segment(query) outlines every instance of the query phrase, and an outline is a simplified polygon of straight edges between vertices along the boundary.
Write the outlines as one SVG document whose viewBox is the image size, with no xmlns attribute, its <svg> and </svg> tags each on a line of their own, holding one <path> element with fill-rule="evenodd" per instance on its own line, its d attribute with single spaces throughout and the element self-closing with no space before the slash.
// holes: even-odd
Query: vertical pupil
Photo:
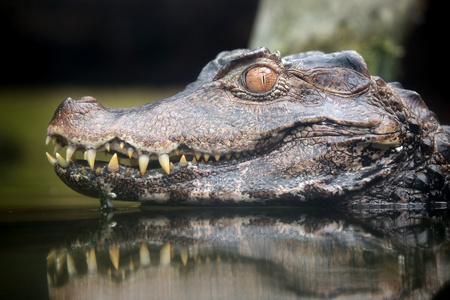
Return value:
<svg viewBox="0 0 450 300">
<path fill-rule="evenodd" d="M 268 91 L 274 87 L 276 83 L 278 77 L 275 71 L 271 68 L 262 66 L 258 66 L 251 69 L 245 74 L 245 87 L 250 91 L 256 93 L 263 93 Z"/>
</svg>

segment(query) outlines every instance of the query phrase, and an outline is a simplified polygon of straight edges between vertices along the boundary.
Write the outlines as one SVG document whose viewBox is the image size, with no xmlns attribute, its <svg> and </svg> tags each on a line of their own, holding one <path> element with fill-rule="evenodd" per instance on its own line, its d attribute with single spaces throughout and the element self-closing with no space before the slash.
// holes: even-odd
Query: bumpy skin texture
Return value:
<svg viewBox="0 0 450 300">
<path fill-rule="evenodd" d="M 90 150 L 92 164 L 68 155 L 68 161 L 51 160 L 59 177 L 70 187 L 83 194 L 104 199 L 138 200 L 144 203 L 188 204 L 277 204 L 306 202 L 315 203 L 344 201 L 353 204 L 427 203 L 450 201 L 450 146 L 449 127 L 442 126 L 417 93 L 403 89 L 397 84 L 388 84 L 378 77 L 371 76 L 362 57 L 353 50 L 330 54 L 315 52 L 302 53 L 281 58 L 280 53 L 270 53 L 265 47 L 254 50 L 238 50 L 222 53 L 204 67 L 197 80 L 177 95 L 138 107 L 122 109 L 105 107 L 92 97 L 84 97 L 79 100 L 67 99 L 58 107 L 48 128 L 48 140 L 55 139 L 58 147 L 67 145 L 71 150 Z M 93 161 L 92 154 L 108 150 L 122 158 L 118 167 L 108 166 L 108 162 Z M 189 162 L 183 163 L 182 154 Z M 169 158 L 173 165 L 169 171 Z"/>
</svg>

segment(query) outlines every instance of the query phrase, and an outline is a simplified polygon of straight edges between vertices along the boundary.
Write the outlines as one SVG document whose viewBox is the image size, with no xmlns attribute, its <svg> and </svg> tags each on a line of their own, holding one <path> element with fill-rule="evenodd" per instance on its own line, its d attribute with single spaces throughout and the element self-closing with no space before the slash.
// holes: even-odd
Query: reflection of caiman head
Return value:
<svg viewBox="0 0 450 300">
<path fill-rule="evenodd" d="M 48 254 L 48 276 L 51 299 L 72 297 L 79 299 L 95 298 L 124 299 L 296 299 L 300 297 L 321 298 L 340 297 L 366 298 L 370 297 L 383 299 L 417 293 L 435 293 L 442 283 L 450 280 L 448 272 L 439 273 L 438 269 L 447 271 L 450 264 L 449 253 L 442 249 L 433 254 L 417 248 L 439 240 L 444 231 L 441 224 L 414 225 L 415 221 L 410 214 L 399 214 L 395 220 L 387 218 L 369 220 L 372 225 L 378 224 L 386 233 L 396 227 L 395 242 L 370 234 L 364 226 L 333 216 L 315 216 L 315 214 L 283 209 L 248 213 L 205 211 L 150 213 L 114 217 L 115 221 L 98 228 L 85 226 L 84 230 L 79 229 L 61 247 L 55 248 Z M 439 263 L 435 266 L 434 255 L 440 255 Z M 434 243 L 430 248 L 439 249 Z M 426 266 L 427 272 L 419 271 Z"/>
<path fill-rule="evenodd" d="M 54 140 L 56 157 L 48 156 L 59 177 L 72 188 L 86 195 L 105 198 L 139 201 L 146 203 L 278 203 L 321 199 L 344 195 L 364 189 L 363 195 L 358 198 L 362 203 L 405 202 L 422 202 L 429 197 L 441 200 L 450 194 L 449 171 L 449 136 L 417 94 L 371 76 L 364 61 L 356 52 L 346 51 L 330 54 L 311 52 L 284 57 L 262 48 L 253 51 L 239 50 L 222 53 L 205 67 L 195 82 L 175 96 L 138 107 L 124 109 L 105 107 L 92 97 L 84 97 L 79 100 L 67 99 L 58 107 L 49 125 L 47 143 Z M 58 153 L 63 146 L 68 146 L 64 157 Z M 79 151 L 84 152 L 84 156 L 73 154 Z"/>
</svg>

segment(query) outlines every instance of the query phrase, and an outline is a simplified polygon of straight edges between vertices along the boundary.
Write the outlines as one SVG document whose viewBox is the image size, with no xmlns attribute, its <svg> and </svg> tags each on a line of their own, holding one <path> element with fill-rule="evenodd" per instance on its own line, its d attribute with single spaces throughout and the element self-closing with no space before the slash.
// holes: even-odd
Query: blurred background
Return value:
<svg viewBox="0 0 450 300">
<path fill-rule="evenodd" d="M 59 103 L 67 97 L 78 98 L 90 94 L 107 106 L 134 106 L 171 95 L 183 89 L 186 84 L 195 80 L 202 67 L 222 50 L 266 46 L 272 51 L 280 50 L 284 55 L 311 50 L 331 52 L 354 48 L 364 56 L 373 75 L 379 75 L 388 81 L 400 81 L 406 88 L 418 91 L 432 110 L 436 112 L 443 123 L 450 124 L 450 105 L 448 97 L 446 72 L 449 68 L 445 45 L 448 31 L 444 1 L 410 0 L 382 0 L 370 1 L 336 0 L 288 0 L 284 1 L 268 0 L 182 0 L 107 0 L 92 1 L 82 0 L 55 1 L 51 0 L 3 0 L 0 4 L 1 51 L 3 59 L 0 89 L 0 207 L 11 210 L 37 205 L 49 206 L 89 201 L 66 188 L 55 175 L 45 156 L 45 151 L 53 150 L 45 145 L 46 127 Z"/>
</svg>

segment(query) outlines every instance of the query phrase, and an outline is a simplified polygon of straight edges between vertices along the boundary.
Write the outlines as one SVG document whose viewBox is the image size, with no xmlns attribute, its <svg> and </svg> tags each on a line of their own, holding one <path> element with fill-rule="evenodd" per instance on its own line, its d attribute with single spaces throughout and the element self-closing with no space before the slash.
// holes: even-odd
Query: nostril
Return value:
<svg viewBox="0 0 450 300">
<path fill-rule="evenodd" d="M 80 99 L 73 99 L 69 97 L 60 104 L 55 112 L 54 118 L 59 114 L 67 115 L 71 115 L 79 113 L 83 114 L 104 108 L 102 104 L 93 97 L 89 96 L 85 96 Z"/>
<path fill-rule="evenodd" d="M 62 102 L 58 107 L 54 114 L 52 119 L 49 125 L 49 130 L 58 131 L 57 127 L 58 128 L 63 131 L 67 131 L 70 128 L 80 127 L 84 127 L 90 124 L 89 120 L 94 119 L 98 116 L 103 116 L 102 112 L 105 111 L 104 106 L 97 101 L 94 97 L 89 96 L 85 96 L 80 99 L 76 100 L 69 97 Z"/>
<path fill-rule="evenodd" d="M 78 100 L 74 100 L 78 103 L 82 103 L 80 102 L 86 103 L 90 103 L 97 104 L 101 105 L 96 98 L 95 98 L 91 96 L 85 96 Z"/>
</svg>

